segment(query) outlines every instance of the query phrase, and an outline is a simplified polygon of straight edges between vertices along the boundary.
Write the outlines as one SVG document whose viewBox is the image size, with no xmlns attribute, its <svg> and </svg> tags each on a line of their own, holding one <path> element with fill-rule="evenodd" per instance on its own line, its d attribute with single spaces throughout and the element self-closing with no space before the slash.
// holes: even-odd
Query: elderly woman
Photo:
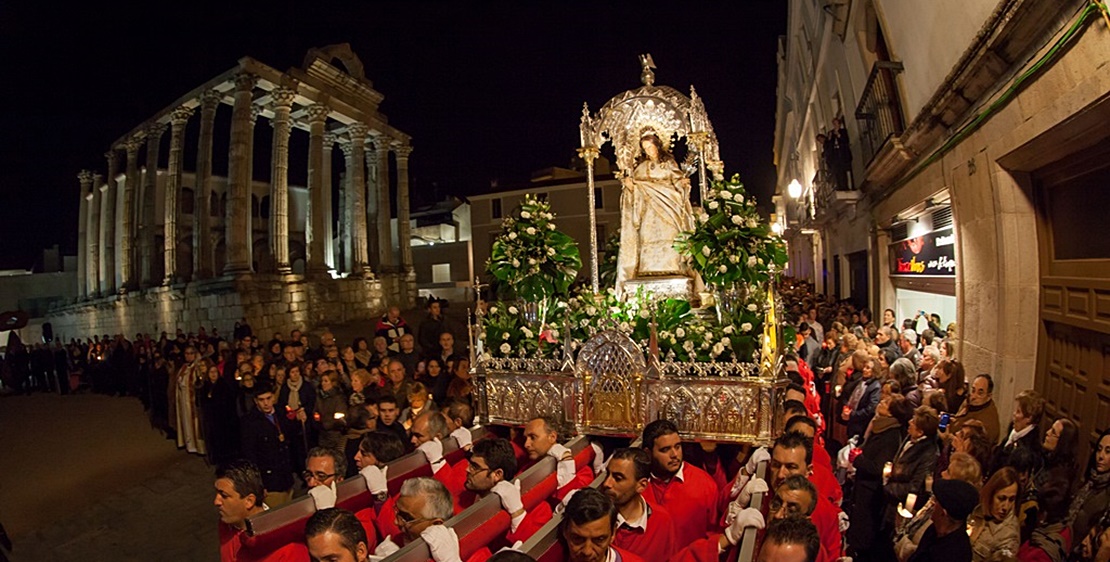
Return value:
<svg viewBox="0 0 1110 562">
<path fill-rule="evenodd" d="M 1004 467 L 993 474 L 980 491 L 980 502 L 968 520 L 974 562 L 1002 561 L 1014 558 L 1017 554 L 1020 543 L 1019 523 L 1015 510 L 1016 500 L 1019 494 L 1018 473 L 1012 467 Z"/>
<path fill-rule="evenodd" d="M 912 518 L 905 520 L 900 514 L 894 537 L 894 548 L 897 559 L 901 562 L 906 562 L 916 550 L 925 532 L 931 524 L 932 516 L 936 503 L 931 496 L 924 504 L 917 509 Z M 941 479 L 948 480 L 961 480 L 978 488 L 982 482 L 982 474 L 979 462 L 971 456 L 965 453 L 954 453 L 951 459 L 948 468 L 941 472 Z"/>
<path fill-rule="evenodd" d="M 898 504 L 904 502 L 911 493 L 921 498 L 927 493 L 925 483 L 927 477 L 933 473 L 938 453 L 936 434 L 939 419 L 935 410 L 926 406 L 916 408 L 908 426 L 907 435 L 893 461 L 890 475 L 883 487 L 887 498 L 887 513 L 883 524 L 892 529 L 895 518 L 895 509 Z"/>
<path fill-rule="evenodd" d="M 862 560 L 879 560 L 890 556 L 883 556 L 884 552 L 889 553 L 889 540 L 878 532 L 880 519 L 886 503 L 882 491 L 884 465 L 893 460 L 903 441 L 906 426 L 913 415 L 913 409 L 902 395 L 893 394 L 882 399 L 876 409 L 876 414 L 865 432 L 861 452 L 852 463 L 855 469 L 855 483 L 852 489 L 852 506 L 850 514 L 852 522 L 847 532 L 848 542 L 855 551 L 854 558 Z"/>
<path fill-rule="evenodd" d="M 1044 412 L 1045 400 L 1035 390 L 1024 390 L 1015 398 L 1011 424 L 1006 438 L 995 447 L 992 458 L 991 469 L 996 471 L 1004 466 L 1012 466 L 1010 459 L 1016 449 L 1020 447 L 1027 449 L 1039 457 L 1041 453 L 1041 439 L 1039 427 Z"/>
</svg>

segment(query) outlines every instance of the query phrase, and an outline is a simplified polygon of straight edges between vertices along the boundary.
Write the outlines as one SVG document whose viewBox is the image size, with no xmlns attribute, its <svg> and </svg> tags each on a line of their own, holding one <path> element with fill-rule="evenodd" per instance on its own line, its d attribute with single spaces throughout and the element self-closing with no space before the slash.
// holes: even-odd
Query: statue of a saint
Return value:
<svg viewBox="0 0 1110 562">
<path fill-rule="evenodd" d="M 691 183 L 655 131 L 646 127 L 640 134 L 641 154 L 631 174 L 623 178 L 621 202 L 621 231 L 616 283 L 618 292 L 623 292 L 625 282 L 639 278 L 678 276 L 694 277 L 688 261 L 673 248 L 679 233 L 693 229 L 693 214 L 690 199 Z"/>
</svg>

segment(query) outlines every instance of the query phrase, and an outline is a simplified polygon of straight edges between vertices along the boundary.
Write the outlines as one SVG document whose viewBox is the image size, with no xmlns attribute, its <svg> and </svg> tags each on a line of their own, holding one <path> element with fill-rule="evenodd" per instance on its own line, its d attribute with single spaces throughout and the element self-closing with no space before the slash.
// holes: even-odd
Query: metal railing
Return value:
<svg viewBox="0 0 1110 562">
<path fill-rule="evenodd" d="M 855 113 L 860 133 L 860 144 L 865 162 L 869 164 L 890 138 L 902 134 L 905 127 L 904 117 L 897 90 L 895 76 L 903 70 L 902 62 L 895 61 L 877 61 L 873 66 Z"/>
</svg>

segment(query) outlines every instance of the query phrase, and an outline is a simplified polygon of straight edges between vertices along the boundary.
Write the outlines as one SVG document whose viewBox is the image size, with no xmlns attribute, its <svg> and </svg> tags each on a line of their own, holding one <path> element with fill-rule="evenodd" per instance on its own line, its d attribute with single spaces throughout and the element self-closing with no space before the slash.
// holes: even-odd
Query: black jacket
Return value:
<svg viewBox="0 0 1110 562">
<path fill-rule="evenodd" d="M 886 506 L 882 483 L 882 474 L 885 463 L 892 461 L 903 441 L 905 431 L 900 425 L 893 425 L 877 433 L 873 432 L 863 443 L 862 452 L 853 463 L 856 470 L 853 491 L 851 518 L 852 522 L 847 532 L 848 541 L 855 549 L 865 551 L 871 549 L 876 540 L 885 540 L 878 536 L 879 525 Z"/>
<path fill-rule="evenodd" d="M 891 474 L 884 488 L 887 499 L 887 511 L 884 522 L 888 526 L 893 524 L 896 506 L 900 502 L 904 501 L 909 493 L 915 493 L 918 497 L 916 505 L 923 505 L 928 496 L 925 490 L 925 477 L 933 473 L 939 452 L 936 438 L 926 437 L 920 441 L 909 446 L 904 453 L 895 455 L 893 462 Z M 905 442 L 899 445 L 899 452 Z"/>
<path fill-rule="evenodd" d="M 1002 437 L 1000 442 L 993 451 L 988 474 L 992 474 L 1001 468 L 1010 465 L 1010 457 L 1017 448 L 1021 447 L 1033 451 L 1040 462 L 1043 456 L 1041 434 L 1037 427 L 1007 447 L 1006 442 L 1013 427 L 1012 421 L 1009 427 Z M 1033 466 L 1033 474 L 1039 470 L 1041 466 Z"/>
<path fill-rule="evenodd" d="M 293 432 L 293 426 L 281 410 L 275 409 L 272 423 L 261 411 L 253 410 L 241 419 L 241 434 L 240 453 L 243 458 L 255 463 L 260 470 L 265 489 L 269 491 L 280 492 L 291 490 L 294 483 L 290 449 L 290 436 Z"/>
</svg>

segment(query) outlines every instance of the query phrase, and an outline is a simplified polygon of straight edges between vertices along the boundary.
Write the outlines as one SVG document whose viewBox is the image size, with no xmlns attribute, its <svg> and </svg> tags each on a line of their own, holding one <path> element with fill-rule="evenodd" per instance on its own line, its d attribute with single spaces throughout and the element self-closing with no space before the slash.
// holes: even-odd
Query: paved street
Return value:
<svg viewBox="0 0 1110 562">
<path fill-rule="evenodd" d="M 0 517 L 14 541 L 13 562 L 77 560 L 89 561 L 170 560 L 206 561 L 218 559 L 215 515 L 211 501 L 212 471 L 202 458 L 179 451 L 173 443 L 151 428 L 137 399 L 84 394 L 67 396 L 37 394 L 0 398 Z"/>
</svg>

